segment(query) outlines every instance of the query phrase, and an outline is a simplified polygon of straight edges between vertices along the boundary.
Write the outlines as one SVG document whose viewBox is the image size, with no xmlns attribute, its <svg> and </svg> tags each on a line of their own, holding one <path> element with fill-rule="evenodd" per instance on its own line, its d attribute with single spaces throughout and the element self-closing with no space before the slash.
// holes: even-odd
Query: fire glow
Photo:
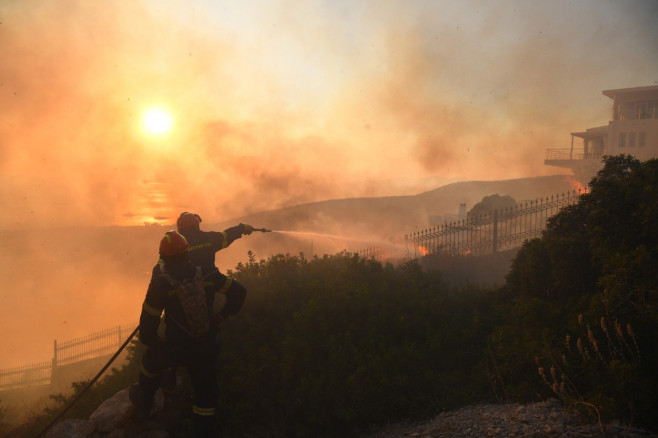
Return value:
<svg viewBox="0 0 658 438">
<path fill-rule="evenodd" d="M 588 192 L 588 187 L 577 180 L 572 176 L 565 176 L 565 179 L 570 186 L 571 186 L 573 190 L 578 192 L 580 193 L 584 193 Z"/>
</svg>

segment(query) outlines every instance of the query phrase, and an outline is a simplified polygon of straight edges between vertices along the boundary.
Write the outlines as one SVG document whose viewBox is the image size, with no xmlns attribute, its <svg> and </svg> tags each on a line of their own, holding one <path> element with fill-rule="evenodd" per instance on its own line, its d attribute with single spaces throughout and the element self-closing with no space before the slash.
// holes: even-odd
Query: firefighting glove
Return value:
<svg viewBox="0 0 658 438">
<path fill-rule="evenodd" d="M 243 234 L 247 235 L 251 234 L 254 230 L 254 227 L 250 225 L 246 224 L 241 224 L 243 228 Z"/>
</svg>

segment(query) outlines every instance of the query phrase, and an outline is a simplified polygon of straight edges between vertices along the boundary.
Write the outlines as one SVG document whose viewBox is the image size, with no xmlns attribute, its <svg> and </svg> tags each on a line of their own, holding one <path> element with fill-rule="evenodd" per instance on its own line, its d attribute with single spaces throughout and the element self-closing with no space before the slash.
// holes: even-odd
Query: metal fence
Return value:
<svg viewBox="0 0 658 438">
<path fill-rule="evenodd" d="M 138 324 L 128 324 L 107 329 L 82 337 L 59 343 L 55 339 L 53 357 L 51 361 L 0 370 L 0 391 L 47 385 L 51 384 L 52 377 L 55 373 L 57 367 L 68 365 L 90 359 L 112 354 L 122 345 Z"/>
<path fill-rule="evenodd" d="M 376 246 L 374 247 L 370 247 L 360 250 L 355 253 L 361 258 L 367 259 L 371 259 L 380 262 L 387 258 L 387 256 L 381 246 Z"/>
<path fill-rule="evenodd" d="M 520 203 L 514 207 L 501 209 L 489 213 L 452 222 L 422 230 L 405 236 L 405 240 L 414 246 L 414 257 L 438 254 L 458 255 L 477 254 L 481 255 L 494 253 L 498 251 L 518 247 L 526 240 L 540 235 L 546 226 L 547 219 L 555 214 L 563 207 L 577 203 L 584 192 L 575 190 L 561 194 Z"/>
<path fill-rule="evenodd" d="M 25 388 L 34 386 L 49 385 L 50 383 L 52 368 L 52 362 L 43 362 L 29 365 L 0 370 L 0 391 Z"/>
<path fill-rule="evenodd" d="M 59 344 L 54 339 L 54 344 L 53 367 L 66 365 L 88 359 L 114 353 L 119 346 L 121 346 L 125 339 L 135 328 L 136 324 L 119 326 L 100 331 L 83 337 L 73 339 Z"/>
</svg>

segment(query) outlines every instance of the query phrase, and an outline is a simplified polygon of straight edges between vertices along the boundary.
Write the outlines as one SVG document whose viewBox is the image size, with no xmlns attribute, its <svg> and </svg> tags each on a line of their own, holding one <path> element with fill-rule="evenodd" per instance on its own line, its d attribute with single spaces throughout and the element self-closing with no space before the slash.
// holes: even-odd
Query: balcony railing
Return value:
<svg viewBox="0 0 658 438">
<path fill-rule="evenodd" d="M 586 153 L 582 150 L 573 150 L 569 148 L 565 148 L 561 149 L 547 149 L 545 161 L 562 161 L 575 160 L 594 159 L 598 159 L 602 157 L 602 154 L 597 154 L 590 151 Z"/>
</svg>

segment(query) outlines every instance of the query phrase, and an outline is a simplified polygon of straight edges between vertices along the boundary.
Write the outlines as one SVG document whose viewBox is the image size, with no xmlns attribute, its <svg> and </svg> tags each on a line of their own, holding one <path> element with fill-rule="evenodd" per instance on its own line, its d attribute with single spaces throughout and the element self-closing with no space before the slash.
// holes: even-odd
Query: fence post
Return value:
<svg viewBox="0 0 658 438">
<path fill-rule="evenodd" d="M 56 380 L 57 376 L 57 368 L 58 364 L 57 355 L 58 350 L 57 345 L 57 341 L 56 338 L 53 342 L 54 348 L 54 353 L 53 355 L 51 368 L 50 383 L 51 388 L 52 388 Z"/>
<path fill-rule="evenodd" d="M 493 253 L 497 253 L 497 244 L 498 232 L 497 227 L 498 229 L 498 210 L 494 210 L 493 223 Z"/>
<path fill-rule="evenodd" d="M 56 338 L 53 342 L 54 346 L 54 352 L 52 361 L 53 367 L 53 368 L 57 367 L 57 354 L 58 350 L 57 346 L 57 342 Z"/>
</svg>

